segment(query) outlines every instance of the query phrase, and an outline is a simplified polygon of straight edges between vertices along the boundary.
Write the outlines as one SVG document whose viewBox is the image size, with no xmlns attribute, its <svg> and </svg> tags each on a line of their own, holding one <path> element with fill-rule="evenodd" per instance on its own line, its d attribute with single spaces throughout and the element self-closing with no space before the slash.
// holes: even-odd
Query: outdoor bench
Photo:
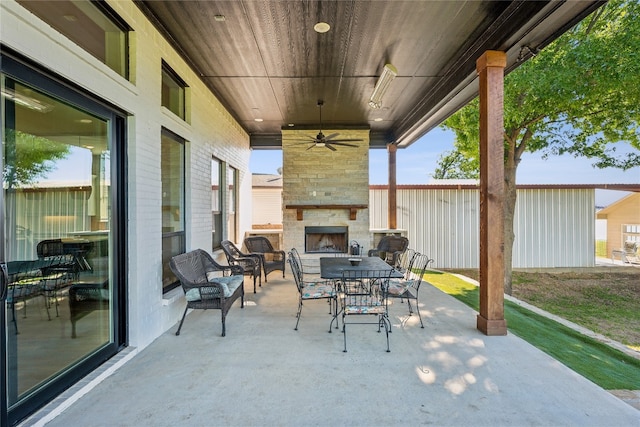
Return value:
<svg viewBox="0 0 640 427">
<path fill-rule="evenodd" d="M 217 264 L 207 252 L 201 249 L 197 249 L 190 252 L 172 257 L 169 264 L 170 268 L 180 281 L 185 294 L 187 304 L 178 328 L 176 335 L 179 335 L 188 309 L 221 309 L 222 331 L 222 336 L 226 335 L 225 319 L 227 313 L 237 298 L 241 298 L 241 308 L 244 308 L 244 282 L 243 267 L 234 265 L 224 266 Z"/>
</svg>

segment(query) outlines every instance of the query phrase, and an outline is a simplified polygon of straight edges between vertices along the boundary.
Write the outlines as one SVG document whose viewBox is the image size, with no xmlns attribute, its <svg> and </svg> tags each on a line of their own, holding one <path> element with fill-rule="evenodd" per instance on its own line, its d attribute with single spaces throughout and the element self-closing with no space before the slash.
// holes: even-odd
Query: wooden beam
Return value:
<svg viewBox="0 0 640 427">
<path fill-rule="evenodd" d="M 396 173 L 396 166 L 397 168 L 396 159 L 397 145 L 393 144 L 387 144 L 388 154 L 388 181 L 389 185 L 388 192 L 388 229 L 397 229 L 397 196 Z"/>
<path fill-rule="evenodd" d="M 505 201 L 504 180 L 504 132 L 503 113 L 504 69 L 506 65 L 506 53 L 497 51 L 487 51 L 476 61 L 476 68 L 479 75 L 480 129 L 480 264 L 479 268 L 480 282 L 480 308 L 476 327 L 486 335 L 506 335 L 508 331 L 504 317 L 504 205 Z"/>
<path fill-rule="evenodd" d="M 361 209 L 367 209 L 369 205 L 357 204 L 328 204 L 324 205 L 320 204 L 290 204 L 285 206 L 286 209 L 296 209 L 296 219 L 301 222 L 304 218 L 304 210 L 311 210 L 324 209 L 328 210 L 341 209 L 345 209 L 349 211 L 349 220 L 357 220 L 357 211 Z"/>
</svg>

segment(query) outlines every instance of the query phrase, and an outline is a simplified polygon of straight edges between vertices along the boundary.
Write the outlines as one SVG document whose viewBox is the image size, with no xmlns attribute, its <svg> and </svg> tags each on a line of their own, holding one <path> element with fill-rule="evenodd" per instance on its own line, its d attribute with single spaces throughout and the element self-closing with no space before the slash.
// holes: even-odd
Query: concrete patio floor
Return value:
<svg viewBox="0 0 640 427">
<path fill-rule="evenodd" d="M 110 375 L 94 376 L 95 387 L 81 397 L 54 403 L 21 425 L 74 426 L 316 426 L 345 425 L 529 426 L 640 426 L 640 412 L 512 334 L 502 337 L 486 337 L 475 328 L 476 312 L 451 297 L 428 285 L 421 287 L 420 298 L 425 328 L 421 329 L 416 314 L 408 318 L 406 305 L 397 301 L 390 309 L 393 332 L 390 337 L 391 353 L 385 353 L 385 337 L 372 325 L 353 325 L 348 327 L 348 353 L 343 353 L 343 334 L 339 331 L 327 333 L 330 318 L 326 301 L 305 302 L 298 332 L 294 331 L 297 294 L 289 272 L 285 281 L 274 272 L 257 294 L 247 293 L 246 308 L 233 307 L 227 318 L 227 336 L 222 339 L 219 311 L 195 311 L 187 316 L 180 336 L 175 336 L 175 326 L 143 350 L 128 349 L 120 356 L 121 360 L 130 359 Z"/>
</svg>

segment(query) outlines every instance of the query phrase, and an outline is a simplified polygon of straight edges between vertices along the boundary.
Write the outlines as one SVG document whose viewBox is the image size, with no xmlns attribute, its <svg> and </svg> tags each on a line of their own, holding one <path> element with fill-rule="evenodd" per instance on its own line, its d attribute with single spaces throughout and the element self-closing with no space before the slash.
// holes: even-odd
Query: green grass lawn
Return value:
<svg viewBox="0 0 640 427">
<path fill-rule="evenodd" d="M 640 361 L 624 353 L 598 341 L 577 332 L 572 329 L 511 302 L 505 299 L 505 316 L 509 332 L 515 334 L 580 374 L 607 390 L 623 389 L 632 390 L 640 390 Z M 437 288 L 463 302 L 477 311 L 479 303 L 478 287 L 451 274 L 432 271 L 425 274 L 424 279 Z"/>
</svg>

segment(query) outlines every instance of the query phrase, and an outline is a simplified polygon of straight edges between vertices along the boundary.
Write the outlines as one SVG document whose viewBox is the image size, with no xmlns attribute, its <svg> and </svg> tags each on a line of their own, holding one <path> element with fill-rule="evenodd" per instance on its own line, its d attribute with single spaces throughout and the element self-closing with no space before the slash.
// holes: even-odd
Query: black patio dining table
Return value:
<svg viewBox="0 0 640 427">
<path fill-rule="evenodd" d="M 323 279 L 342 279 L 344 270 L 357 271 L 367 271 L 376 272 L 392 270 L 390 277 L 400 278 L 404 276 L 402 273 L 393 269 L 394 268 L 378 257 L 357 257 L 362 260 L 356 265 L 351 264 L 350 258 L 346 257 L 320 257 L 320 274 Z"/>
</svg>

